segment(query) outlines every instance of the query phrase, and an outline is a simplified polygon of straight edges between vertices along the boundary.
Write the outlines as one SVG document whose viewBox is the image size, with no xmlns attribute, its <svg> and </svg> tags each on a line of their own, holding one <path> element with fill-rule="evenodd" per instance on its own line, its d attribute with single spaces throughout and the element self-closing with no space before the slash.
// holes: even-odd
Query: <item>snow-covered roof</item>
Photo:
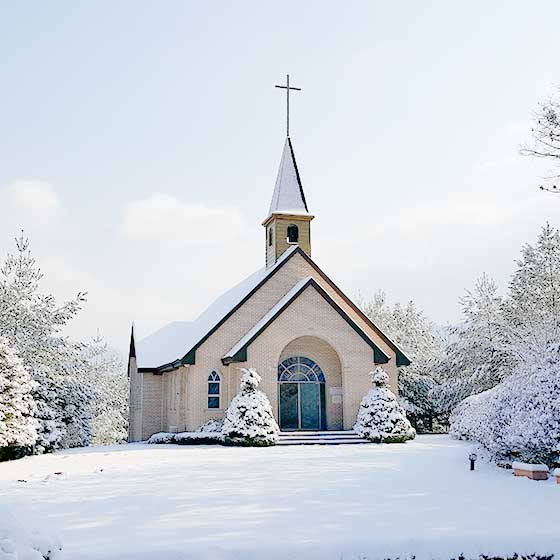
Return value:
<svg viewBox="0 0 560 560">
<path fill-rule="evenodd" d="M 273 265 L 267 268 L 263 267 L 220 296 L 194 321 L 134 321 L 133 330 L 137 367 L 142 368 L 155 368 L 169 364 L 180 359 L 198 343 L 261 282 L 267 277 L 296 251 L 298 247 L 289 247 Z"/>
<path fill-rule="evenodd" d="M 269 216 L 275 213 L 281 213 L 305 215 L 309 213 L 298 170 L 293 149 L 290 138 L 287 137 L 285 143 L 279 168 L 274 191 L 269 210 Z"/>
<path fill-rule="evenodd" d="M 137 366 L 143 368 L 155 368 L 170 363 L 183 356 L 194 331 L 194 321 L 161 321 L 139 320 L 133 322 L 133 329 Z"/>
</svg>

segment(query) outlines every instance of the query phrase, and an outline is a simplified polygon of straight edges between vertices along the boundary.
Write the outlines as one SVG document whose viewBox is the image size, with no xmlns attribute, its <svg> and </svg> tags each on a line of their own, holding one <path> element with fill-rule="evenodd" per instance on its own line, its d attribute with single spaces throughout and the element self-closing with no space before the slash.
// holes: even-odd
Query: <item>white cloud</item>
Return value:
<svg viewBox="0 0 560 560">
<path fill-rule="evenodd" d="M 242 235 L 245 229 L 245 225 L 239 209 L 232 207 L 211 207 L 201 204 L 187 202 L 168 195 L 154 194 L 147 198 L 129 203 L 124 209 L 121 230 L 126 238 L 138 240 L 163 240 L 176 243 L 203 243 L 207 242 L 216 243 L 234 241 Z"/>
<path fill-rule="evenodd" d="M 42 226 L 50 224 L 57 220 L 63 214 L 63 207 L 60 198 L 49 183 L 35 180 L 17 180 L 0 189 L 0 205 L 7 208 L 10 213 L 10 217 L 17 220 L 26 228 L 38 225 Z"/>
</svg>

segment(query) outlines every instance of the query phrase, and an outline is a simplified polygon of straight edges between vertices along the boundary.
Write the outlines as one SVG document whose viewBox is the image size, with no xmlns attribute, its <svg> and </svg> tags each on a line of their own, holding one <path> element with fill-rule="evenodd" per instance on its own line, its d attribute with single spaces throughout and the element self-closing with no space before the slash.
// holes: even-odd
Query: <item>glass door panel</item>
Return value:
<svg viewBox="0 0 560 560">
<path fill-rule="evenodd" d="M 300 383 L 301 430 L 321 430 L 320 419 L 320 405 L 319 384 L 311 383 Z"/>
<path fill-rule="evenodd" d="M 298 383 L 282 383 L 279 385 L 280 389 L 280 428 L 283 430 L 295 430 L 299 429 L 299 414 Z"/>
<path fill-rule="evenodd" d="M 327 430 L 327 426 L 326 403 L 326 389 L 325 384 L 320 384 L 320 396 L 321 418 L 321 430 Z"/>
</svg>

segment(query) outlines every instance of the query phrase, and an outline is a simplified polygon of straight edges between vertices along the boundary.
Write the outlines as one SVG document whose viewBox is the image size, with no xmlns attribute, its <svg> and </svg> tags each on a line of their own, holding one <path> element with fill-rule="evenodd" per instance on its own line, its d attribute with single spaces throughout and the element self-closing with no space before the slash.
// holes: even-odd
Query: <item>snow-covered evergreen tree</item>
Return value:
<svg viewBox="0 0 560 560">
<path fill-rule="evenodd" d="M 32 447 L 37 439 L 37 422 L 34 417 L 35 405 L 32 395 L 34 384 L 29 374 L 24 367 L 22 361 L 9 346 L 6 338 L 0 336 L 0 457 L 9 452 L 3 453 L 1 448 Z"/>
<path fill-rule="evenodd" d="M 512 364 L 503 348 L 503 332 L 502 301 L 499 295 L 497 286 L 493 280 L 484 275 L 475 282 L 474 290 L 466 292 L 465 296 L 460 299 L 464 320 L 458 325 L 452 328 L 444 357 L 440 360 L 438 367 L 441 384 L 436 390 L 438 402 L 444 412 L 450 412 L 464 399 L 471 395 L 487 390 L 496 385 L 511 372 Z"/>
<path fill-rule="evenodd" d="M 0 271 L 0 335 L 7 338 L 11 347 L 17 352 L 35 382 L 33 396 L 37 406 L 36 418 L 39 422 L 38 432 L 37 451 L 54 449 L 63 446 L 88 444 L 90 439 L 91 401 L 92 395 L 87 385 L 83 384 L 84 361 L 81 357 L 81 346 L 73 343 L 61 334 L 61 330 L 78 313 L 86 295 L 79 292 L 76 298 L 58 306 L 53 295 L 39 293 L 39 286 L 42 274 L 30 252 L 28 240 L 22 235 L 16 239 L 16 255 L 9 254 Z"/>
<path fill-rule="evenodd" d="M 278 441 L 279 429 L 273 414 L 270 402 L 264 392 L 257 389 L 261 379 L 260 375 L 253 369 L 242 368 L 240 388 L 239 392 L 232 400 L 227 410 L 222 429 L 222 433 L 226 443 L 251 446 L 266 446 L 273 445 Z"/>
<path fill-rule="evenodd" d="M 125 367 L 117 353 L 110 349 L 106 342 L 98 335 L 85 347 L 84 358 L 88 366 L 87 374 L 89 379 L 89 384 L 93 387 L 94 393 L 93 443 L 101 445 L 121 443 L 127 440 L 128 416 L 128 380 Z"/>
<path fill-rule="evenodd" d="M 522 249 L 521 257 L 517 262 L 517 268 L 509 284 L 509 294 L 503 305 L 503 326 L 504 348 L 513 361 L 518 363 L 526 360 L 531 356 L 537 360 L 550 350 L 560 338 L 560 233 L 547 223 L 542 229 L 535 245 L 526 244 Z"/>
<path fill-rule="evenodd" d="M 435 391 L 438 385 L 436 365 L 442 360 L 443 346 L 439 337 L 434 335 L 434 326 L 411 300 L 405 307 L 399 304 L 389 307 L 384 292 L 377 292 L 370 301 L 361 300 L 360 305 L 367 316 L 385 332 L 405 353 L 412 360 L 409 366 L 399 368 L 399 400 L 413 423 L 419 428 L 432 431 L 434 418 L 437 418 L 442 410 Z"/>
<path fill-rule="evenodd" d="M 394 394 L 388 387 L 388 377 L 381 367 L 377 367 L 371 374 L 373 386 L 362 400 L 354 428 L 357 434 L 376 443 L 400 443 L 414 438 L 416 433 L 406 416 L 405 412 Z"/>
</svg>

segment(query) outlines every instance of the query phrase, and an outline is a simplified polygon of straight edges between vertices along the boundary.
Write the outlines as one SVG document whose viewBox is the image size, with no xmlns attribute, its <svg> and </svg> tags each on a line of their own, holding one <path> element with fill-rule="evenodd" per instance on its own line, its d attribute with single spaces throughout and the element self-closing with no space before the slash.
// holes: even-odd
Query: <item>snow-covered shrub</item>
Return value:
<svg viewBox="0 0 560 560">
<path fill-rule="evenodd" d="M 475 440 L 485 447 L 497 461 L 518 459 L 527 462 L 553 464 L 557 461 L 560 442 L 560 352 L 557 348 L 550 351 L 549 355 L 537 360 L 520 365 L 515 373 L 498 386 L 481 394 L 470 397 L 458 406 L 451 418 L 451 435 L 459 439 Z"/>
<path fill-rule="evenodd" d="M 0 336 L 0 460 L 17 457 L 22 454 L 22 450 L 30 448 L 34 445 L 37 439 L 37 422 L 34 417 L 36 409 L 32 394 L 34 384 L 28 372 L 23 366 L 22 361 L 9 346 L 6 338 Z"/>
<path fill-rule="evenodd" d="M 36 529 L 27 529 L 24 524 L 15 517 L 11 509 L 5 506 L 0 506 L 0 560 L 56 560 L 63 557 L 62 550 L 62 545 L 56 537 L 45 533 Z"/>
<path fill-rule="evenodd" d="M 416 433 L 407 418 L 404 410 L 391 390 L 387 387 L 388 377 L 381 367 L 377 367 L 371 374 L 373 386 L 362 400 L 354 429 L 360 436 L 376 443 L 393 443 L 404 442 L 414 438 Z"/>
<path fill-rule="evenodd" d="M 176 433 L 168 432 L 160 432 L 153 435 L 145 442 L 149 444 L 167 444 L 190 445 L 218 444 L 223 443 L 224 439 L 220 432 L 180 432 Z"/>
<path fill-rule="evenodd" d="M 221 432 L 223 427 L 223 419 L 210 419 L 197 429 L 197 432 Z"/>
<path fill-rule="evenodd" d="M 170 432 L 159 432 L 152 435 L 145 443 L 152 444 L 170 444 L 175 443 L 174 439 L 177 434 Z"/>
<path fill-rule="evenodd" d="M 222 431 L 226 443 L 234 445 L 261 446 L 273 445 L 278 441 L 279 429 L 273 414 L 271 406 L 267 396 L 257 388 L 261 380 L 260 375 L 253 369 L 242 368 L 240 391 L 231 401 L 224 420 Z"/>
</svg>

